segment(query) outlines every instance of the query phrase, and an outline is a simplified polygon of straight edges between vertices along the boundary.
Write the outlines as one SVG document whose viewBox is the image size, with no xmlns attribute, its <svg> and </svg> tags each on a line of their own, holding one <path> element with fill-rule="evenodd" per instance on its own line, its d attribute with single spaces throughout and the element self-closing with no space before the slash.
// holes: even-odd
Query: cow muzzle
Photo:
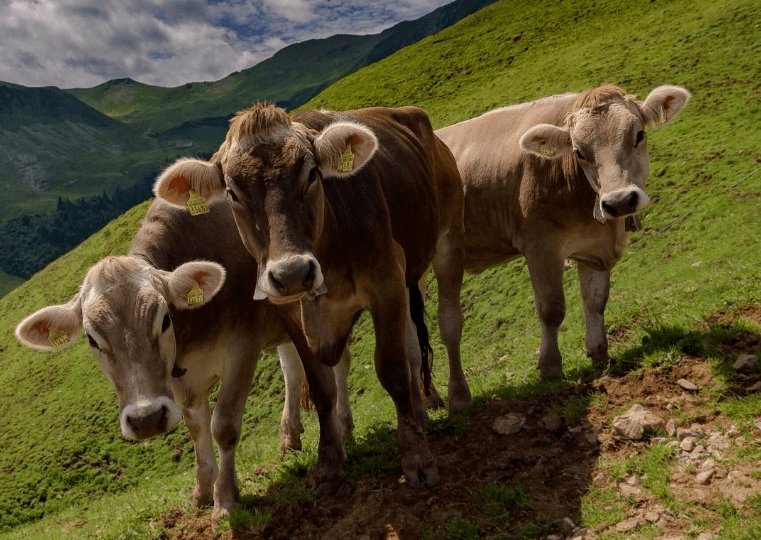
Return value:
<svg viewBox="0 0 761 540">
<path fill-rule="evenodd" d="M 266 298 L 276 304 L 284 304 L 300 300 L 306 294 L 314 296 L 328 292 L 323 283 L 324 279 L 319 262 L 310 254 L 304 254 L 290 256 L 281 260 L 268 262 L 263 273 L 259 277 L 254 297 L 255 301 Z"/>
<path fill-rule="evenodd" d="M 635 214 L 649 203 L 650 200 L 647 194 L 640 188 L 636 186 L 630 186 L 625 188 L 606 193 L 599 197 L 599 208 L 596 209 L 595 216 L 599 213 L 603 220 L 623 217 Z"/>
<path fill-rule="evenodd" d="M 149 400 L 141 400 L 130 404 L 123 409 L 120 416 L 120 424 L 122 435 L 127 438 L 135 440 L 142 440 L 166 433 L 175 427 L 183 417 L 178 405 L 171 399 L 163 396 L 158 398 Z"/>
</svg>

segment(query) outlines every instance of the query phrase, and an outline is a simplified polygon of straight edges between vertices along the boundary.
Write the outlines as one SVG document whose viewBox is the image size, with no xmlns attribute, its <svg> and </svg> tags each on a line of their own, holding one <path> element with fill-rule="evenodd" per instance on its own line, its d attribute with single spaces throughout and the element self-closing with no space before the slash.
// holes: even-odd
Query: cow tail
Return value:
<svg viewBox="0 0 761 540">
<path fill-rule="evenodd" d="M 412 319 L 416 327 L 422 360 L 420 369 L 423 381 L 424 391 L 426 396 L 430 396 L 431 378 L 433 365 L 433 352 L 429 340 L 429 335 L 425 320 L 425 308 L 421 291 L 417 284 L 413 284 L 409 289 L 410 310 Z"/>
</svg>

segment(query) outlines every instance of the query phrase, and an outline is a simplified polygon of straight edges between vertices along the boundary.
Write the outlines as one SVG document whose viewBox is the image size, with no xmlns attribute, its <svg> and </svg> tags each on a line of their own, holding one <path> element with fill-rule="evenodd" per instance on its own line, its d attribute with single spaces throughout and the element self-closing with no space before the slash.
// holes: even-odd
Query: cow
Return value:
<svg viewBox="0 0 761 540">
<path fill-rule="evenodd" d="M 197 506 L 213 505 L 212 520 L 217 523 L 239 500 L 234 460 L 244 408 L 260 351 L 277 346 L 286 382 L 286 405 L 283 412 L 280 452 L 300 449 L 299 394 L 304 375 L 300 359 L 271 303 L 253 300 L 256 263 L 243 249 L 228 204 L 211 204 L 208 213 L 194 216 L 162 201 L 153 201 L 125 256 L 109 256 L 96 263 L 87 273 L 77 294 L 66 304 L 46 307 L 25 318 L 16 328 L 16 338 L 30 347 L 47 350 L 72 342 L 84 332 L 100 368 L 115 390 L 118 398 L 121 434 L 128 439 L 141 440 L 168 432 L 183 418 L 193 440 L 196 459 L 196 482 L 192 497 Z M 339 428 L 342 436 L 350 435 L 352 422 L 346 394 L 347 351 L 337 367 Z M 221 387 L 212 415 L 209 406 L 209 393 L 221 378 Z M 220 459 L 217 467 L 211 436 L 217 443 Z"/>
<path fill-rule="evenodd" d="M 289 335 L 302 359 L 321 426 L 317 466 L 312 476 L 317 497 L 334 493 L 342 483 L 345 454 L 332 414 L 335 390 L 329 367 L 337 362 L 359 312 L 367 309 L 373 321 L 376 340 L 375 369 L 383 388 L 390 394 L 396 406 L 402 470 L 409 487 L 435 486 L 440 480 L 437 464 L 428 447 L 424 431 L 425 412 L 419 390 L 421 362 L 426 381 L 428 360 L 422 358 L 428 347 L 418 282 L 431 264 L 437 276 L 441 304 L 450 308 L 441 328 L 458 350 L 462 320 L 458 298 L 462 279 L 463 193 L 456 163 L 446 146 L 435 136 L 428 116 L 417 107 L 371 108 L 341 112 L 306 110 L 289 117 L 284 110 L 271 104 L 258 103 L 233 116 L 225 139 L 210 161 L 183 158 L 167 168 L 153 187 L 157 196 L 184 207 L 192 197 L 229 200 L 243 243 L 259 264 L 255 295 L 279 307 Z"/>
<path fill-rule="evenodd" d="M 608 361 L 608 345 L 604 325 L 604 310 L 608 299 L 611 269 L 622 256 L 628 233 L 638 227 L 637 213 L 650 202 L 644 187 L 650 170 L 645 128 L 670 122 L 687 102 L 691 94 L 680 86 L 658 86 L 642 102 L 615 85 L 607 84 L 578 93 L 568 93 L 499 109 L 435 131 L 454 153 L 463 180 L 465 199 L 465 270 L 475 273 L 524 255 L 530 273 L 541 330 L 539 365 L 542 380 L 562 378 L 562 360 L 558 345 L 558 331 L 566 313 L 562 277 L 565 259 L 576 260 L 585 317 L 585 343 L 587 355 L 598 365 Z"/>
</svg>

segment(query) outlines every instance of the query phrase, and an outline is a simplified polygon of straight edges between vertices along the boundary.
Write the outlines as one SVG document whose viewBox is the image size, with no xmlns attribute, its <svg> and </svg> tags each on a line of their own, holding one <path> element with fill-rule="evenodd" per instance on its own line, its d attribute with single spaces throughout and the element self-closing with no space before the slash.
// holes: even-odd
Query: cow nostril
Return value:
<svg viewBox="0 0 761 540">
<path fill-rule="evenodd" d="M 282 279 L 280 276 L 276 276 L 273 272 L 269 272 L 269 279 L 272 284 L 277 290 L 281 291 L 285 290 L 286 286 L 285 285 L 282 281 Z"/>
<path fill-rule="evenodd" d="M 628 207 L 631 208 L 636 208 L 639 198 L 637 192 L 632 192 L 628 199 Z"/>
<path fill-rule="evenodd" d="M 311 260 L 308 264 L 307 272 L 304 279 L 304 283 L 307 288 L 311 288 L 314 283 L 316 277 L 315 266 Z"/>
<path fill-rule="evenodd" d="M 150 434 L 155 433 L 159 433 L 165 431 L 167 424 L 167 412 L 168 410 L 166 406 L 162 406 L 161 408 L 148 415 L 142 416 L 128 416 L 127 421 L 132 428 L 137 433 L 146 433 Z"/>
</svg>

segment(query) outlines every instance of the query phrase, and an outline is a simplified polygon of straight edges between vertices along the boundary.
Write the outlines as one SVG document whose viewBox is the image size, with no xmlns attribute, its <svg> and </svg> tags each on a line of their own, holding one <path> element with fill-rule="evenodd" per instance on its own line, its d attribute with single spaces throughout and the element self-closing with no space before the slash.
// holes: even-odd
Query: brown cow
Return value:
<svg viewBox="0 0 761 540">
<path fill-rule="evenodd" d="M 465 270 L 476 272 L 525 255 L 535 295 L 535 301 L 542 330 L 538 365 L 543 379 L 562 378 L 562 362 L 557 342 L 558 330 L 566 312 L 562 278 L 565 258 L 577 260 L 585 317 L 587 354 L 598 364 L 608 360 L 608 347 L 603 318 L 609 290 L 610 270 L 621 257 L 628 232 L 637 221 L 636 214 L 650 201 L 643 188 L 650 169 L 644 128 L 670 122 L 691 96 L 687 90 L 672 85 L 655 88 L 643 103 L 614 85 L 604 85 L 578 94 L 570 93 L 494 110 L 481 116 L 435 131 L 454 153 L 463 180 L 465 193 Z"/>
<path fill-rule="evenodd" d="M 395 109 L 374 108 L 343 112 L 303 111 L 290 118 L 281 108 L 261 103 L 238 113 L 232 120 L 225 140 L 210 162 L 183 159 L 168 168 L 156 182 L 156 195 L 183 206 L 193 192 L 210 199 L 228 196 L 244 245 L 259 263 L 256 298 L 266 298 L 281 308 L 290 335 L 303 361 L 321 427 L 316 482 L 318 495 L 334 492 L 342 481 L 345 453 L 333 419 L 334 383 L 327 366 L 336 364 L 359 312 L 368 310 L 373 320 L 376 339 L 375 365 L 379 380 L 395 402 L 403 473 L 409 486 L 436 485 L 440 476 L 423 431 L 425 413 L 418 389 L 421 352 L 411 314 L 422 317 L 422 299 L 416 284 L 431 263 L 437 273 L 442 304 L 459 309 L 459 291 L 462 281 L 463 225 L 461 181 L 452 155 L 434 134 L 426 113 L 412 106 Z M 449 316 L 458 334 L 462 316 L 459 311 Z M 420 341 L 425 341 L 419 324 Z"/>
<path fill-rule="evenodd" d="M 196 459 L 196 484 L 192 497 L 199 506 L 214 504 L 213 521 L 219 521 L 239 500 L 234 461 L 244 407 L 261 349 L 277 346 L 286 382 L 286 400 L 282 420 L 281 451 L 300 448 L 299 393 L 304 376 L 300 360 L 271 303 L 253 301 L 255 262 L 243 248 L 228 204 L 212 204 L 208 214 L 196 216 L 158 200 L 151 205 L 127 256 L 107 257 L 90 268 L 78 293 L 65 305 L 46 307 L 27 317 L 15 330 L 19 341 L 32 347 L 47 350 L 78 338 L 84 329 L 101 370 L 117 391 L 122 435 L 138 441 L 170 431 L 183 417 L 193 440 Z M 351 432 L 351 418 L 346 394 L 347 352 L 337 371 L 339 390 L 338 414 L 342 436 Z M 223 381 L 212 416 L 209 406 L 209 395 L 217 380 Z M 221 461 L 218 469 L 211 440 L 215 437 Z M 196 299 L 188 294 L 198 286 Z M 63 333 L 56 343 L 56 330 Z"/>
</svg>

